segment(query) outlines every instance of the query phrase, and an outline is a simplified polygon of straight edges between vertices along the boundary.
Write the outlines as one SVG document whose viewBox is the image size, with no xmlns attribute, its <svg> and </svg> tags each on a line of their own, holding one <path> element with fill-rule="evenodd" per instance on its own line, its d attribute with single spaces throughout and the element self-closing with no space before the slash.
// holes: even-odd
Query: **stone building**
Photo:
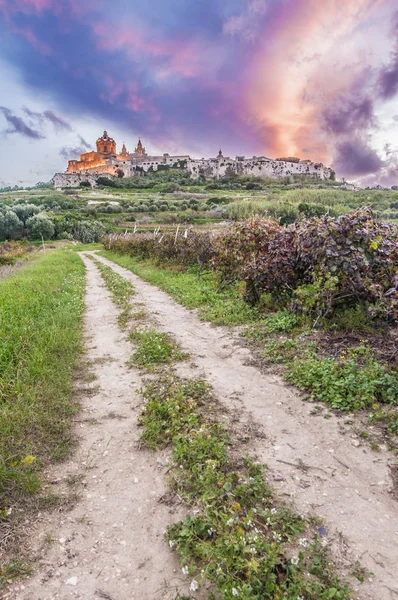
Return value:
<svg viewBox="0 0 398 600">
<path fill-rule="evenodd" d="M 307 175 L 320 179 L 333 179 L 335 175 L 334 171 L 320 163 L 315 163 L 307 159 L 303 160 L 293 157 L 274 160 L 263 156 L 248 158 L 238 155 L 235 159 L 224 157 L 221 148 L 216 158 L 193 159 L 188 155 L 148 155 L 145 148 L 139 139 L 134 151 L 130 153 L 123 142 L 121 153 L 117 153 L 116 141 L 105 132 L 96 142 L 96 150 L 82 154 L 79 160 L 69 160 L 66 172 L 56 174 L 52 180 L 55 187 L 74 187 L 85 181 L 95 186 L 96 177 L 100 176 L 113 177 L 131 177 L 140 172 L 155 171 L 163 167 L 175 167 L 187 169 L 193 179 L 204 178 L 215 179 L 237 175 L 249 175 L 266 178 L 279 178 L 296 175 Z"/>
</svg>

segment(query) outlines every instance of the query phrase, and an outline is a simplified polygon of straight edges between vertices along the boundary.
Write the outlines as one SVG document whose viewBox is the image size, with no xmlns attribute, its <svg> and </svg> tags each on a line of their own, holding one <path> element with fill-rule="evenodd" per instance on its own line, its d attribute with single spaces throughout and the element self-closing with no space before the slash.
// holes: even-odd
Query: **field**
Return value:
<svg viewBox="0 0 398 600">
<path fill-rule="evenodd" d="M 325 184 L 296 180 L 262 182 L 248 178 L 193 184 L 180 173 L 166 172 L 117 183 L 120 187 L 55 191 L 47 188 L 2 193 L 3 232 L 15 225 L 16 236 L 0 245 L 6 272 L 0 282 L 1 331 L 0 356 L 1 442 L 0 599 L 29 600 L 45 592 L 48 597 L 201 599 L 388 600 L 395 585 L 397 554 L 393 522 L 397 519 L 398 479 L 398 228 L 398 192 L 391 190 L 350 191 L 335 183 Z"/>
<path fill-rule="evenodd" d="M 256 215 L 279 220 L 283 226 L 306 218 L 324 215 L 337 216 L 351 211 L 356 208 L 371 207 L 379 220 L 398 222 L 398 190 L 351 190 L 349 185 L 331 181 L 321 182 L 310 178 L 300 177 L 277 180 L 263 180 L 251 177 L 238 177 L 211 182 L 190 180 L 183 171 L 170 169 L 129 179 L 122 179 L 111 183 L 112 187 L 102 185 L 94 190 L 83 188 L 56 190 L 48 186 L 29 190 L 4 191 L 0 193 L 0 240 L 27 239 L 31 240 L 74 239 L 84 243 L 98 242 L 105 233 L 130 230 L 153 230 L 159 225 L 165 228 L 171 228 L 176 224 L 201 228 L 222 228 L 226 221 L 244 219 Z"/>
</svg>

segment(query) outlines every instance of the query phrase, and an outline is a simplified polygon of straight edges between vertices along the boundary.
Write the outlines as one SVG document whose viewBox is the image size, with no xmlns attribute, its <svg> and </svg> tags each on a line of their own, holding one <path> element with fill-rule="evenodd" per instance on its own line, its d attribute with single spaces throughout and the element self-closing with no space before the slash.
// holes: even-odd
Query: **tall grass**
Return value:
<svg viewBox="0 0 398 600">
<path fill-rule="evenodd" d="M 71 446 L 70 420 L 77 407 L 71 396 L 72 372 L 82 346 L 81 319 L 84 306 L 83 300 L 84 286 L 84 266 L 79 256 L 67 250 L 48 252 L 0 283 L 0 503 L 0 507 L 4 509 L 18 496 L 36 491 L 40 485 L 38 472 L 50 460 L 58 460 L 66 456 Z"/>
</svg>

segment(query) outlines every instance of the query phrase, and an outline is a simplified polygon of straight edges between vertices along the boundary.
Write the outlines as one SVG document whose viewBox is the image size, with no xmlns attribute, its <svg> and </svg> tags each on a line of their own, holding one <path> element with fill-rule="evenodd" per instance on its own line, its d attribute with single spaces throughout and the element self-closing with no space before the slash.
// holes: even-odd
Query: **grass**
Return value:
<svg viewBox="0 0 398 600">
<path fill-rule="evenodd" d="M 194 594 L 202 583 L 210 582 L 212 591 L 208 598 L 222 598 L 228 600 L 237 597 L 249 600 L 260 598 L 295 600 L 299 598 L 326 600 L 332 598 L 347 600 L 350 596 L 348 586 L 340 583 L 327 551 L 322 545 L 313 524 L 294 512 L 278 498 L 265 480 L 265 469 L 253 460 L 238 453 L 227 424 L 219 419 L 220 410 L 207 385 L 201 379 L 182 380 L 168 373 L 148 382 L 143 392 L 146 403 L 140 421 L 143 443 L 153 451 L 159 448 L 170 447 L 172 455 L 168 471 L 173 491 L 195 509 L 192 515 L 170 527 L 166 535 L 171 548 L 175 548 L 180 557 L 183 573 L 197 578 L 191 581 L 190 589 Z M 131 361 L 140 368 L 152 371 L 155 365 L 168 364 L 185 357 L 174 342 L 166 335 L 151 329 L 132 329 L 130 338 L 138 347 Z M 284 316 L 281 322 L 285 328 L 292 325 Z M 269 323 L 270 328 L 278 328 L 277 323 Z"/>
<path fill-rule="evenodd" d="M 167 335 L 159 332 L 151 328 L 149 329 L 136 329 L 131 331 L 129 336 L 132 341 L 137 344 L 137 348 L 131 359 L 131 364 L 143 368 L 151 370 L 157 365 L 162 364 L 169 364 L 173 361 L 184 360 L 188 355 L 180 350 L 175 342 L 171 341 Z"/>
<path fill-rule="evenodd" d="M 0 564 L 0 591 L 5 589 L 6 585 L 11 581 L 22 576 L 28 576 L 31 574 L 32 570 L 31 566 L 20 560 L 12 560 L 4 564 Z"/>
<path fill-rule="evenodd" d="M 80 258 L 71 251 L 48 251 L 0 283 L 0 329 L 2 333 L 0 341 L 0 399 L 1 405 L 0 428 L 0 499 L 2 508 L 10 506 L 15 499 L 26 494 L 33 494 L 40 486 L 39 473 L 42 467 L 50 461 L 63 459 L 69 452 L 73 444 L 70 428 L 71 417 L 78 410 L 71 396 L 71 389 L 73 370 L 82 349 L 81 319 L 84 308 L 84 267 Z"/>
<path fill-rule="evenodd" d="M 118 307 L 122 309 L 119 314 L 118 321 L 119 327 L 126 328 L 131 316 L 132 307 L 131 306 L 131 298 L 134 293 L 134 288 L 132 284 L 124 278 L 119 275 L 111 268 L 103 264 L 90 254 L 86 256 L 93 261 L 99 269 L 107 288 L 110 292 L 113 300 Z"/>
<path fill-rule="evenodd" d="M 340 361 L 333 358 L 322 358 L 313 351 L 308 352 L 303 356 L 296 356 L 290 366 L 291 370 L 287 376 L 287 380 L 293 382 L 300 390 L 309 391 L 311 400 L 324 401 L 336 409 L 343 411 L 354 411 L 372 407 L 376 403 L 380 402 L 385 404 L 398 405 L 398 372 L 392 370 L 389 372 L 386 367 L 377 361 L 371 356 L 367 357 L 362 365 L 358 364 L 358 350 L 349 352 L 350 356 L 343 356 Z"/>
<path fill-rule="evenodd" d="M 252 322 L 260 318 L 260 313 L 254 308 L 247 305 L 242 298 L 238 288 L 230 287 L 222 291 L 218 291 L 218 283 L 216 277 L 211 273 L 204 273 L 198 279 L 196 269 L 176 272 L 169 269 L 161 268 L 147 260 L 138 260 L 129 256 L 103 251 L 101 255 L 128 269 L 142 278 L 167 292 L 181 304 L 189 308 L 198 308 L 200 317 L 215 324 L 230 325 L 238 325 Z"/>
<path fill-rule="evenodd" d="M 193 507 L 192 514 L 170 527 L 167 533 L 168 544 L 179 553 L 183 573 L 192 577 L 190 588 L 193 593 L 206 581 L 211 582 L 212 592 L 206 597 L 230 600 L 240 598 L 246 600 L 265 599 L 307 600 L 348 599 L 350 594 L 347 586 L 339 582 L 327 551 L 320 542 L 317 529 L 280 500 L 265 480 L 265 470 L 251 458 L 237 453 L 228 425 L 217 418 L 218 407 L 209 389 L 202 380 L 183 380 L 169 376 L 163 376 L 148 383 L 143 391 L 146 403 L 141 420 L 143 442 L 152 450 L 170 446 L 172 455 L 169 467 L 171 486 L 175 492 Z"/>
</svg>

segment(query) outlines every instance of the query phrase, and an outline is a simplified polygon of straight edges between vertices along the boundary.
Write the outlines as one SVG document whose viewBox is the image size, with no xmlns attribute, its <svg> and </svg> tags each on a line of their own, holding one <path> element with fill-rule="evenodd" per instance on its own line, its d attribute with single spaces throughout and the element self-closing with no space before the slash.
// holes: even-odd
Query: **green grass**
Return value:
<svg viewBox="0 0 398 600">
<path fill-rule="evenodd" d="M 191 577 L 191 591 L 208 582 L 212 583 L 207 598 L 256 600 L 277 599 L 296 600 L 303 597 L 307 600 L 349 599 L 349 588 L 339 582 L 327 551 L 320 543 L 315 526 L 283 503 L 265 480 L 265 469 L 253 460 L 238 453 L 227 424 L 219 420 L 217 404 L 206 384 L 200 380 L 182 380 L 169 376 L 164 376 L 148 383 L 143 392 L 146 403 L 141 419 L 143 441 L 151 449 L 170 447 L 172 454 L 169 464 L 170 481 L 173 490 L 195 509 L 186 518 L 170 527 L 167 534 L 170 547 L 175 548 L 180 558 L 183 573 Z"/>
<path fill-rule="evenodd" d="M 102 245 L 99 243 L 94 243 L 84 244 L 79 242 L 75 242 L 68 244 L 68 249 L 78 252 L 89 251 L 98 250 L 102 248 Z"/>
<path fill-rule="evenodd" d="M 239 291 L 235 286 L 219 292 L 217 278 L 211 273 L 205 273 L 198 279 L 195 269 L 182 272 L 176 272 L 169 269 L 159 267 L 147 260 L 138 260 L 129 256 L 103 251 L 101 255 L 130 270 L 145 280 L 157 286 L 167 292 L 181 304 L 189 308 L 198 308 L 200 317 L 215 324 L 236 325 L 253 322 L 262 316 L 259 312 L 244 302 Z"/>
<path fill-rule="evenodd" d="M 309 401 L 322 401 L 341 411 L 356 411 L 372 407 L 379 403 L 392 406 L 398 406 L 398 370 L 376 360 L 369 345 L 359 345 L 348 350 L 342 350 L 338 356 L 324 356 L 311 337 L 311 331 L 305 329 L 305 321 L 302 323 L 292 315 L 281 311 L 272 317 L 266 318 L 263 323 L 250 327 L 243 332 L 243 336 L 251 340 L 261 352 L 265 361 L 269 363 L 279 363 L 285 366 L 283 376 L 301 390 L 307 392 Z M 388 433 L 394 433 L 394 427 L 398 417 L 396 412 L 387 411 L 380 414 L 380 418 L 373 420 L 385 423 Z M 280 332 L 287 333 L 291 335 L 280 335 Z"/>
<path fill-rule="evenodd" d="M 11 560 L 4 564 L 0 564 L 0 591 L 5 589 L 6 585 L 11 581 L 18 578 L 23 576 L 27 576 L 31 574 L 32 570 L 31 566 L 27 564 L 21 560 L 17 559 L 18 560 Z"/>
<path fill-rule="evenodd" d="M 7 508 L 17 496 L 33 493 L 40 487 L 39 472 L 48 461 L 63 459 L 69 452 L 73 443 L 70 427 L 71 416 L 77 411 L 76 401 L 72 399 L 71 392 L 73 369 L 82 350 L 81 320 L 84 307 L 83 298 L 85 282 L 83 262 L 76 254 L 67 250 L 48 251 L 0 283 L 0 376 L 0 496 L 1 508 Z"/>
<path fill-rule="evenodd" d="M 312 351 L 308 352 L 303 356 L 296 356 L 291 364 L 291 370 L 286 378 L 302 390 L 309 391 L 311 400 L 324 401 L 333 407 L 342 411 L 352 411 L 370 407 L 379 402 L 386 404 L 398 405 L 398 372 L 393 370 L 388 371 L 386 367 L 378 362 L 372 356 L 367 356 L 363 365 L 358 364 L 358 349 L 357 352 L 351 352 L 349 356 L 344 356 L 341 361 L 331 358 L 322 358 Z"/>
<path fill-rule="evenodd" d="M 86 256 L 93 261 L 99 269 L 103 278 L 107 288 L 111 293 L 113 300 L 118 307 L 122 309 L 118 318 L 119 327 L 126 328 L 131 315 L 132 308 L 131 305 L 131 297 L 135 293 L 133 285 L 128 281 L 117 273 L 111 268 L 103 264 L 90 254 Z"/>
<path fill-rule="evenodd" d="M 152 370 L 156 365 L 163 364 L 168 364 L 174 361 L 184 360 L 188 356 L 180 350 L 175 342 L 171 341 L 166 334 L 158 332 L 154 329 L 133 329 L 130 333 L 129 338 L 138 346 L 131 359 L 131 364 L 145 369 Z"/>
</svg>

